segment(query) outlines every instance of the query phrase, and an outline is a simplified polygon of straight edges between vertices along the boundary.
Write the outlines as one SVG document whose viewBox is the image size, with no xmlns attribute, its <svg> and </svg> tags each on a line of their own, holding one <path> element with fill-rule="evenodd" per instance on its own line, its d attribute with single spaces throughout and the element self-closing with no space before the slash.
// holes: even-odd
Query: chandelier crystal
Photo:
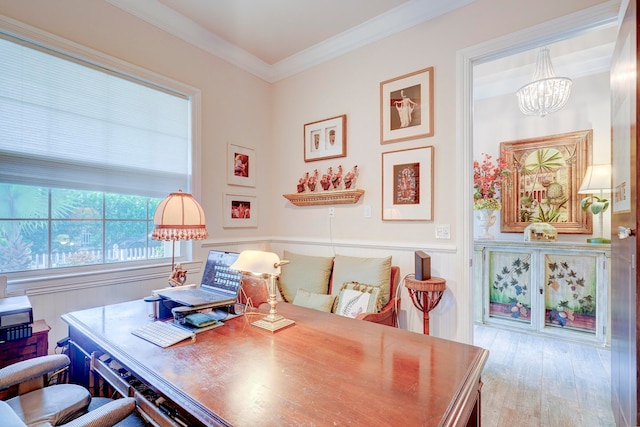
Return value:
<svg viewBox="0 0 640 427">
<path fill-rule="evenodd" d="M 538 115 L 542 117 L 559 110 L 564 107 L 568 100 L 571 92 L 572 80 L 565 77 L 556 77 L 551 61 L 548 47 L 544 47 L 537 53 L 536 60 L 536 66 L 532 82 L 520 88 L 517 92 L 518 101 L 520 109 L 525 115 Z"/>
</svg>

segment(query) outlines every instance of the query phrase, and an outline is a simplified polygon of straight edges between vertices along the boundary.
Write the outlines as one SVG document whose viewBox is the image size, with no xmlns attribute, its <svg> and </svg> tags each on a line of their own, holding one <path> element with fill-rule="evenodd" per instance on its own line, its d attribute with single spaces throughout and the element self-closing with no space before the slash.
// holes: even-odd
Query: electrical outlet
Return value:
<svg viewBox="0 0 640 427">
<path fill-rule="evenodd" d="M 332 218 L 335 216 L 335 208 L 333 207 L 329 207 L 329 217 Z"/>
<path fill-rule="evenodd" d="M 439 224 L 441 225 L 436 225 L 435 235 L 436 239 L 450 239 L 450 224 Z"/>
</svg>

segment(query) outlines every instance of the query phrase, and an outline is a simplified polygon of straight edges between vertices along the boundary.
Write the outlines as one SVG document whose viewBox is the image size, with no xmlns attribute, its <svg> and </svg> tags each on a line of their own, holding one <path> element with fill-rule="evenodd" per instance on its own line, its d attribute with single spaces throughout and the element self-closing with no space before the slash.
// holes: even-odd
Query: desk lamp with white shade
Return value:
<svg viewBox="0 0 640 427">
<path fill-rule="evenodd" d="M 587 243 L 611 243 L 610 239 L 604 237 L 603 219 L 603 215 L 609 206 L 609 200 L 603 197 L 603 193 L 607 193 L 611 192 L 611 164 L 597 164 L 588 166 L 582 184 L 578 190 L 578 194 L 592 194 L 586 197 L 581 200 L 581 206 L 583 210 L 590 209 L 594 216 L 598 214 L 599 218 L 600 237 L 587 239 Z"/>
<path fill-rule="evenodd" d="M 172 272 L 168 282 L 172 286 L 178 286 L 186 283 L 186 271 L 182 269 L 180 265 L 175 266 L 175 240 L 181 240 L 206 239 L 208 236 L 203 209 L 191 194 L 182 192 L 182 190 L 177 191 L 168 196 L 159 204 L 154 213 L 154 227 L 151 238 L 155 240 L 172 241 Z"/>
<path fill-rule="evenodd" d="M 252 325 L 274 332 L 280 329 L 295 323 L 293 320 L 287 319 L 277 313 L 276 309 L 277 301 L 277 295 L 276 278 L 281 272 L 281 266 L 290 262 L 282 259 L 281 261 L 278 255 L 272 252 L 268 252 L 255 250 L 245 250 L 240 253 L 236 261 L 229 267 L 239 271 L 268 276 L 269 294 L 270 313 L 263 318 L 252 323 Z"/>
</svg>

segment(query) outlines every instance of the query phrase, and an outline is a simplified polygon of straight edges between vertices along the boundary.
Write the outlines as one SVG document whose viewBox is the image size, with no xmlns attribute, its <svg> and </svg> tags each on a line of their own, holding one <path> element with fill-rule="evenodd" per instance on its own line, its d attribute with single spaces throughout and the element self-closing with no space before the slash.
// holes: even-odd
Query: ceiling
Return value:
<svg viewBox="0 0 640 427">
<path fill-rule="evenodd" d="M 549 49 L 553 67 L 556 75 L 573 79 L 610 71 L 611 62 L 617 33 L 617 25 L 613 22 L 588 31 L 584 31 L 565 39 L 546 45 Z M 474 100 L 515 93 L 518 89 L 531 81 L 535 68 L 536 57 L 539 47 L 521 52 L 510 53 L 506 56 L 474 66 L 473 73 Z"/>
<path fill-rule="evenodd" d="M 476 0 L 105 0 L 110 3 L 269 82 L 275 82 L 353 50 L 447 13 L 471 3 Z M 616 31 L 615 24 L 593 30 L 548 45 L 557 75 L 573 78 L 609 69 Z M 529 81 L 534 69 L 536 49 L 515 53 L 474 67 L 474 95 L 476 99 L 514 91 Z"/>
<path fill-rule="evenodd" d="M 105 0 L 110 3 L 172 34 L 270 82 L 274 82 L 355 49 L 439 16 L 475 1 L 471 0 Z"/>
</svg>

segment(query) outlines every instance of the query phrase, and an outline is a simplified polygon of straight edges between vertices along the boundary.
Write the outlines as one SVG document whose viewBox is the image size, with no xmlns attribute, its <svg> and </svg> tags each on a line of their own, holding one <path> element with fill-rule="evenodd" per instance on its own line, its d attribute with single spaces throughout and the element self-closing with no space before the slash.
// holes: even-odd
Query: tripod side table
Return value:
<svg viewBox="0 0 640 427">
<path fill-rule="evenodd" d="M 423 312 L 423 333 L 429 336 L 429 312 L 433 310 L 439 303 L 446 288 L 446 281 L 441 278 L 435 277 L 425 280 L 417 280 L 413 277 L 407 277 L 404 281 L 405 287 L 407 287 L 412 300 L 415 307 Z"/>
</svg>

